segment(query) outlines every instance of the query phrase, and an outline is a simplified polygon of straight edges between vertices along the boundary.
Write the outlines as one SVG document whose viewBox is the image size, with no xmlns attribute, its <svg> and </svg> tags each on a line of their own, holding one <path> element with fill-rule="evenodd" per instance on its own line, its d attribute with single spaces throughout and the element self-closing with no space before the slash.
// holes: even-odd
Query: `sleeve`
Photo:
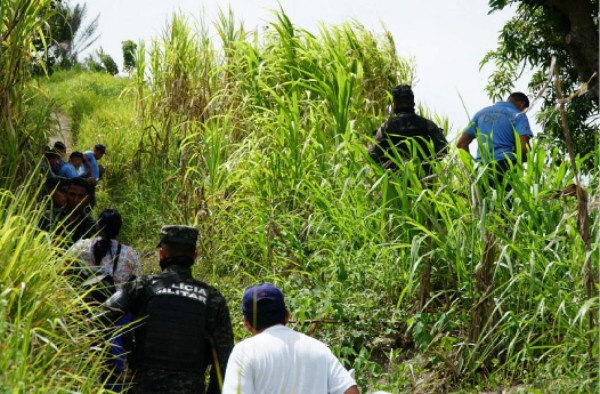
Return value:
<svg viewBox="0 0 600 394">
<path fill-rule="evenodd" d="M 69 179 L 77 177 L 79 175 L 69 166 L 66 165 L 60 170 L 59 175 L 60 177 L 69 178 Z"/>
<path fill-rule="evenodd" d="M 380 126 L 377 130 L 374 136 L 374 142 L 369 146 L 368 151 L 369 156 L 376 162 L 382 162 L 385 154 L 385 150 L 383 148 L 387 142 L 387 135 L 386 131 L 387 122 Z"/>
<path fill-rule="evenodd" d="M 207 392 L 216 394 L 220 393 L 219 384 L 225 375 L 229 357 L 233 347 L 233 334 L 228 307 L 224 298 L 218 292 L 215 296 L 210 298 L 208 307 L 209 309 L 208 314 L 209 318 L 208 325 L 208 329 L 209 341 L 211 345 L 212 361 L 212 366 L 210 374 L 210 381 Z"/>
<path fill-rule="evenodd" d="M 514 126 L 519 136 L 528 136 L 533 137 L 533 133 L 530 127 L 530 125 L 527 117 L 525 113 L 522 113 L 518 114 L 515 120 Z"/>
<path fill-rule="evenodd" d="M 142 274 L 141 264 L 140 264 L 138 255 L 135 251 L 135 250 L 131 249 L 132 253 L 131 259 L 133 267 L 131 272 L 132 276 L 134 276 L 138 278 L 140 278 Z"/>
<path fill-rule="evenodd" d="M 99 170 L 98 165 L 96 159 L 93 155 L 93 152 L 87 152 L 86 155 L 90 165 L 91 173 L 91 177 L 98 179 L 99 177 Z"/>
<path fill-rule="evenodd" d="M 74 244 L 68 251 L 67 253 L 74 257 L 75 257 L 85 262 L 89 265 L 91 265 L 93 261 L 94 257 L 91 248 L 91 244 L 90 239 L 81 239 Z"/>
<path fill-rule="evenodd" d="M 118 267 L 117 269 L 120 282 L 125 282 L 130 281 L 133 277 L 137 278 L 141 278 L 141 267 L 138 256 L 134 249 L 128 246 L 123 245 L 121 254 L 120 261 L 123 261 L 123 268 Z"/>
<path fill-rule="evenodd" d="M 104 309 L 109 311 L 116 315 L 122 315 L 133 311 L 134 302 L 143 289 L 146 282 L 144 279 L 139 279 L 135 281 L 126 283 L 109 298 L 103 305 Z"/>
<path fill-rule="evenodd" d="M 146 278 L 142 278 L 135 281 L 126 283 L 110 297 L 105 302 L 102 306 L 104 313 L 94 319 L 107 326 L 112 325 L 120 318 L 126 314 L 133 311 L 137 299 L 143 290 L 145 285 L 149 282 Z"/>
<path fill-rule="evenodd" d="M 69 266 L 66 272 L 70 275 L 71 278 L 78 278 L 81 280 L 88 277 L 95 272 L 97 268 L 94 263 L 94 258 L 92 248 L 93 243 L 91 239 L 87 238 L 79 240 L 68 249 L 67 254 L 72 260 L 72 262 Z"/>
<path fill-rule="evenodd" d="M 356 385 L 356 381 L 352 377 L 349 372 L 342 365 L 329 349 L 328 358 L 329 358 L 328 365 L 328 393 L 333 394 L 343 394 L 351 387 Z"/>
<path fill-rule="evenodd" d="M 465 130 L 464 130 L 470 137 L 475 138 L 476 136 L 477 129 L 478 125 L 479 113 L 477 113 L 473 118 Z"/>
<path fill-rule="evenodd" d="M 254 394 L 255 392 L 252 379 L 252 375 L 245 364 L 244 359 L 242 346 L 237 345 L 233 350 L 229 358 L 222 391 L 223 394 Z"/>
</svg>

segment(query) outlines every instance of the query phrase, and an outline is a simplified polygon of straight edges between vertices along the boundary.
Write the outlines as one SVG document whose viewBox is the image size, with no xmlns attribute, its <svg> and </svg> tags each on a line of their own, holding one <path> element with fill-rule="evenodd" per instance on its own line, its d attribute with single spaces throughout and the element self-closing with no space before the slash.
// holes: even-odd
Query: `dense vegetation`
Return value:
<svg viewBox="0 0 600 394">
<path fill-rule="evenodd" d="M 578 0 L 566 2 L 559 0 L 489 0 L 492 12 L 511 5 L 516 7 L 516 15 L 508 21 L 500 33 L 498 47 L 487 54 L 481 64 L 493 63 L 496 67 L 489 80 L 487 91 L 491 98 L 499 98 L 505 96 L 526 70 L 531 72 L 529 88 L 533 95 L 542 99 L 541 110 L 537 120 L 543 127 L 543 132 L 536 137 L 545 145 L 553 147 L 557 146 L 566 151 L 566 144 L 560 117 L 556 110 L 557 95 L 555 89 L 546 89 L 548 80 L 553 74 L 553 64 L 557 67 L 562 83 L 562 92 L 569 102 L 566 112 L 574 142 L 574 150 L 582 155 L 598 151 L 598 119 L 600 93 L 598 80 L 599 48 L 598 0 Z M 589 168 L 593 168 L 594 159 L 584 162 Z"/>
<path fill-rule="evenodd" d="M 239 302 L 244 286 L 263 279 L 283 287 L 297 328 L 326 341 L 355 373 L 364 392 L 377 388 L 395 392 L 479 391 L 519 385 L 527 389 L 572 392 L 597 392 L 598 340 L 592 312 L 598 309 L 597 284 L 591 297 L 585 286 L 586 256 L 598 270 L 597 174 L 587 177 L 594 245 L 590 253 L 578 232 L 577 201 L 558 192 L 574 181 L 574 168 L 557 153 L 535 147 L 529 154 L 527 169 L 514 173 L 509 204 L 503 191 L 489 193 L 480 168 L 455 150 L 432 167 L 437 177 L 426 186 L 420 181 L 419 163 L 398 161 L 397 173 L 384 172 L 369 160 L 365 150 L 373 131 L 387 115 L 388 89 L 401 82 L 412 82 L 413 64 L 398 58 L 391 35 L 376 36 L 356 23 L 322 27 L 317 36 L 292 25 L 284 12 L 278 12 L 265 32 L 245 32 L 230 14 L 221 14 L 216 24 L 221 43 L 212 42 L 204 25 L 194 26 L 182 16 L 173 16 L 162 36 L 147 46 L 140 44 L 131 80 L 74 71 L 55 73 L 49 81 L 29 85 L 26 91 L 52 98 L 49 105 L 71 118 L 77 147 L 86 148 L 101 140 L 108 146 L 108 173 L 99 191 L 98 207 L 116 206 L 126 217 L 126 239 L 144 258 L 145 272 L 158 270 L 153 251 L 159 226 L 168 222 L 194 225 L 201 229 L 201 258 L 195 269 L 199 277 L 221 289 L 229 302 L 234 322 L 241 321 Z M 0 340 L 9 349 L 0 360 L 0 382 L 5 388 L 26 391 L 90 391 L 97 373 L 80 301 L 56 271 L 66 263 L 49 235 L 35 231 L 36 209 L 27 193 L 35 189 L 26 185 L 5 190 L 0 198 L 1 302 L 3 314 Z M 237 337 L 246 335 L 236 323 Z"/>
</svg>

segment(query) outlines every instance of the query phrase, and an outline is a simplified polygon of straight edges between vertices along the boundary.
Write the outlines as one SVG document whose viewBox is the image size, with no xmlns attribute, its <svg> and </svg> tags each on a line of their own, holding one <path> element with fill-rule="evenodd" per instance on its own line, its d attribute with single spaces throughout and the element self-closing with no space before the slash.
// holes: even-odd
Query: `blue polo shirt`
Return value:
<svg viewBox="0 0 600 394">
<path fill-rule="evenodd" d="M 99 167 L 96 159 L 92 151 L 85 151 L 84 154 L 90 164 L 91 170 L 91 175 L 89 175 L 97 180 L 98 178 L 99 180 Z"/>
<path fill-rule="evenodd" d="M 80 176 L 78 171 L 74 166 L 74 165 L 69 162 L 62 167 L 58 175 L 61 177 L 68 178 L 75 178 Z"/>
<path fill-rule="evenodd" d="M 479 142 L 476 161 L 488 163 L 493 160 L 497 162 L 506 159 L 516 161 L 515 153 L 516 147 L 515 133 L 520 136 L 528 136 L 533 137 L 527 116 L 519 111 L 511 102 L 499 102 L 491 106 L 485 108 L 476 113 L 471 122 L 465 131 L 471 138 L 477 138 Z M 480 152 L 483 147 L 484 152 Z"/>
</svg>

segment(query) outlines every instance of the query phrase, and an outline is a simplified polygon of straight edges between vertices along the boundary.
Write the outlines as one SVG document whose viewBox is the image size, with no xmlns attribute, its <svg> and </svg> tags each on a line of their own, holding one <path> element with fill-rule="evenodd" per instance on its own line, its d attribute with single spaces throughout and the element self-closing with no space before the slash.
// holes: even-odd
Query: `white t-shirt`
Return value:
<svg viewBox="0 0 600 394">
<path fill-rule="evenodd" d="M 277 325 L 267 328 L 262 332 L 237 344 L 232 351 L 228 362 L 222 394 L 290 394 L 294 393 L 303 394 L 342 394 L 357 383 L 325 344 L 315 339 L 281 325 Z"/>
</svg>

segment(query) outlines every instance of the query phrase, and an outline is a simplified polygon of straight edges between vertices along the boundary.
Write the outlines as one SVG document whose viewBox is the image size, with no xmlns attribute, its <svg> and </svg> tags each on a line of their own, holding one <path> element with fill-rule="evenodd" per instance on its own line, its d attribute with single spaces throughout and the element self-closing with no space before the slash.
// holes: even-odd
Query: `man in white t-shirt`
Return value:
<svg viewBox="0 0 600 394">
<path fill-rule="evenodd" d="M 254 336 L 235 345 L 228 361 L 222 394 L 284 394 L 288 393 L 335 394 L 359 394 L 356 382 L 324 343 L 286 327 L 290 314 L 286 308 L 282 292 L 272 284 L 264 283 L 247 288 L 242 300 L 242 308 L 245 326 Z"/>
</svg>

